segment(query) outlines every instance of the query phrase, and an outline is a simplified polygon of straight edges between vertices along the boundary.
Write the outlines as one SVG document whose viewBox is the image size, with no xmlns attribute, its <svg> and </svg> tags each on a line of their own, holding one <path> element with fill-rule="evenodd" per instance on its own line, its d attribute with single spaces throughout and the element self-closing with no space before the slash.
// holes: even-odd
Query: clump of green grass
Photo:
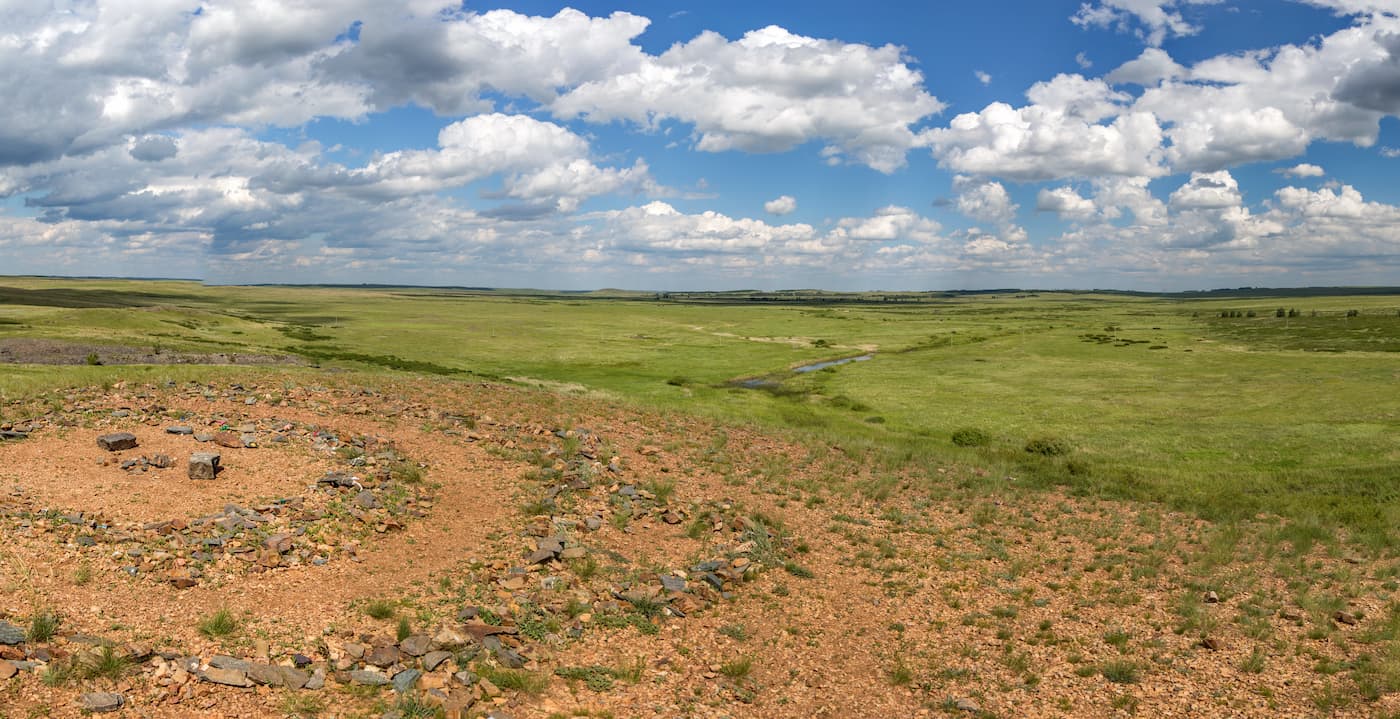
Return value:
<svg viewBox="0 0 1400 719">
<path fill-rule="evenodd" d="M 1065 440 L 1053 437 L 1038 437 L 1029 439 L 1024 448 L 1027 453 L 1049 457 L 1067 455 L 1072 449 L 1071 445 Z"/>
<path fill-rule="evenodd" d="M 313 719 L 326 710 L 327 706 L 325 700 L 315 694 L 303 692 L 289 692 L 283 696 L 281 711 L 285 714 L 296 719 Z"/>
<path fill-rule="evenodd" d="M 636 685 L 641 679 L 645 668 L 645 660 L 639 659 L 633 662 L 616 667 L 597 665 L 582 667 L 560 667 L 555 670 L 555 675 L 570 681 L 582 681 L 586 687 L 595 692 L 603 692 L 611 689 L 618 680 Z"/>
<path fill-rule="evenodd" d="M 749 637 L 749 633 L 746 627 L 742 624 L 729 624 L 719 627 L 718 632 L 722 635 L 741 642 L 746 641 Z"/>
<path fill-rule="evenodd" d="M 400 696 L 394 703 L 394 711 L 400 719 L 440 719 L 445 716 L 445 709 L 430 702 L 417 692 L 409 692 Z"/>
<path fill-rule="evenodd" d="M 746 677 L 751 673 L 753 662 L 751 657 L 744 656 L 721 664 L 720 669 L 721 674 L 732 679 L 741 679 Z"/>
<path fill-rule="evenodd" d="M 1134 662 L 1126 660 L 1113 660 L 1099 665 L 1098 669 L 1104 678 L 1111 682 L 1120 684 L 1135 683 L 1140 679 L 1138 666 Z"/>
<path fill-rule="evenodd" d="M 888 683 L 894 686 L 904 686 L 910 684 L 913 680 L 913 671 L 907 664 L 902 657 L 896 659 L 890 668 L 886 671 L 886 679 Z"/>
<path fill-rule="evenodd" d="M 661 479 L 657 479 L 650 482 L 646 485 L 646 489 L 653 494 L 657 502 L 664 505 L 668 503 L 673 495 L 676 485 L 675 480 Z"/>
<path fill-rule="evenodd" d="M 240 622 L 228 608 L 222 608 L 200 622 L 198 628 L 199 633 L 208 638 L 216 638 L 229 636 L 237 632 L 240 627 Z"/>
<path fill-rule="evenodd" d="M 955 445 L 963 447 L 977 447 L 989 445 L 991 439 L 990 435 L 981 429 L 966 427 L 955 430 L 951 433 L 951 440 Z"/>
<path fill-rule="evenodd" d="M 398 641 L 402 641 L 412 635 L 412 627 L 408 616 L 401 616 L 398 620 L 396 628 L 396 637 Z"/>
<path fill-rule="evenodd" d="M 60 623 L 60 617 L 50 609 L 45 609 L 35 614 L 31 619 L 27 632 L 27 640 L 34 643 L 47 642 L 54 636 Z"/>
<path fill-rule="evenodd" d="M 476 673 L 481 677 L 486 679 L 499 688 L 519 691 L 529 694 L 537 694 L 543 691 L 548 685 L 548 676 L 534 672 L 501 668 L 488 665 L 477 666 Z"/>
<path fill-rule="evenodd" d="M 806 579 L 814 577 L 814 573 L 805 567 L 793 561 L 788 561 L 783 564 L 784 570 L 796 577 Z"/>
<path fill-rule="evenodd" d="M 389 600 L 377 599 L 369 602 L 365 608 L 365 613 L 372 618 L 382 620 L 392 618 L 396 613 L 396 603 Z"/>
</svg>

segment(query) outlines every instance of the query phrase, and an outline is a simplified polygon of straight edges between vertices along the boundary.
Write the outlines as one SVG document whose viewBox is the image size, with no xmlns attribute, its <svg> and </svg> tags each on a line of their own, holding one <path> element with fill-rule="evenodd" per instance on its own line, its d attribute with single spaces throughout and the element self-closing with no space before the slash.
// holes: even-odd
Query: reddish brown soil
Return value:
<svg viewBox="0 0 1400 719">
<path fill-rule="evenodd" d="M 432 624 L 452 616 L 466 591 L 483 605 L 513 606 L 518 598 L 487 579 L 493 562 L 509 567 L 529 549 L 521 506 L 540 489 L 520 450 L 560 445 L 547 430 L 586 426 L 615 450 L 629 483 L 674 482 L 673 505 L 693 513 L 701 502 L 720 502 L 779 520 L 800 546 L 788 556 L 797 574 L 772 566 L 716 605 L 660 622 L 658 635 L 588 626 L 577 641 L 529 645 L 529 669 L 546 676 L 561 667 L 646 665 L 639 683 L 620 681 L 603 693 L 557 677 L 537 696 L 509 691 L 472 711 L 499 706 L 515 718 L 553 715 L 795 717 L 975 715 L 1009 717 L 1381 716 L 1400 709 L 1400 694 L 1363 699 L 1349 673 L 1317 671 L 1319 661 L 1347 662 L 1376 649 L 1359 640 L 1386 621 L 1388 596 L 1379 560 L 1314 553 L 1301 560 L 1279 561 L 1280 547 L 1238 546 L 1224 562 L 1205 562 L 1215 528 L 1196 520 L 1149 508 L 1018 491 L 1011 481 L 994 489 L 957 490 L 979 474 L 974 468 L 947 467 L 937 481 L 911 479 L 880 502 L 859 491 L 860 483 L 886 474 L 840 452 L 677 416 L 642 413 L 594 401 L 498 387 L 423 381 L 385 384 L 372 397 L 348 388 L 288 391 L 286 406 L 244 403 L 254 392 L 220 388 L 215 402 L 183 388 L 117 388 L 112 396 L 83 395 L 70 401 L 77 426 L 42 428 L 29 439 L 0 445 L 0 490 L 15 482 L 56 506 L 138 519 L 168 519 L 297 490 L 326 470 L 324 461 L 293 447 L 222 451 L 230 470 L 214 483 L 193 484 L 182 475 L 192 438 L 162 435 L 160 426 L 110 418 L 110 408 L 146 404 L 234 421 L 279 419 L 389 437 L 439 485 L 429 514 L 400 531 L 368 535 L 352 560 L 277 569 L 182 590 L 146 577 L 130 577 L 92 550 L 61 545 L 43 531 L 11 532 L 0 545 L 0 605 L 17 625 L 45 606 L 63 616 L 62 630 L 176 648 L 187 654 L 286 657 L 360 634 L 393 634 L 393 624 L 364 616 L 367 599 L 404 599 Z M 119 717 L 286 717 L 284 692 L 195 684 L 193 697 L 174 704 L 146 672 L 134 671 L 120 680 L 48 688 L 33 673 L 0 682 L 0 716 L 76 716 L 75 696 L 93 689 L 120 690 L 132 703 Z M 682 571 L 728 546 L 727 533 L 699 533 L 646 516 L 621 527 L 608 522 L 586 538 L 596 557 L 615 552 L 594 580 L 572 579 L 558 597 L 587 596 L 631 573 Z M 137 454 L 163 451 L 180 461 L 178 468 L 133 475 L 98 463 L 97 433 L 129 428 L 142 439 Z M 1298 605 L 1288 566 L 1306 567 L 1321 594 L 1339 595 L 1360 624 L 1345 626 Z M 367 716 L 390 692 L 367 698 L 330 685 L 320 692 L 326 716 Z M 196 632 L 197 623 L 223 606 L 241 616 L 246 627 L 235 639 L 211 640 Z M 1114 662 L 1132 663 L 1136 681 L 1115 684 L 1098 667 Z M 1182 628 L 1181 604 L 1198 604 L 1208 628 Z M 593 493 L 572 511 L 608 515 L 607 495 Z M 474 430 L 442 415 L 478 419 Z M 1248 659 L 1263 654 L 1263 671 L 1251 671 Z M 1203 604 L 1206 589 L 1219 592 L 1219 604 Z M 980 712 L 954 709 L 959 700 L 977 704 Z M 91 581 L 77 582 L 80 566 L 91 569 Z"/>
</svg>

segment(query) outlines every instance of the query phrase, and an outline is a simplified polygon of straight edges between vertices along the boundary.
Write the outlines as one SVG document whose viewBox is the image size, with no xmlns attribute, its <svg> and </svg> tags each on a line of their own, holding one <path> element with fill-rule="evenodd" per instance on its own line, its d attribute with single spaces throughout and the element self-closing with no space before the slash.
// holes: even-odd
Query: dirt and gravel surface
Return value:
<svg viewBox="0 0 1400 719">
<path fill-rule="evenodd" d="M 443 381 L 308 382 L 290 377 L 247 384 L 138 385 L 73 389 L 5 404 L 0 468 L 0 717 L 65 716 L 108 710 L 131 717 L 448 716 L 781 717 L 912 716 L 1088 717 L 1111 716 L 1383 716 L 1400 706 L 1381 669 L 1392 624 L 1393 567 L 1378 559 L 1283 544 L 1259 546 L 1198 520 L 1149 508 L 1024 491 L 975 467 L 942 466 L 930 478 L 902 476 L 837 450 L 677 415 L 638 411 L 593 399 L 517 388 Z M 219 451 L 223 469 L 213 481 L 188 478 L 187 459 L 200 451 Z M 107 452 L 95 438 L 116 431 L 136 435 L 136 448 Z M 170 468 L 124 462 L 171 457 Z"/>
</svg>

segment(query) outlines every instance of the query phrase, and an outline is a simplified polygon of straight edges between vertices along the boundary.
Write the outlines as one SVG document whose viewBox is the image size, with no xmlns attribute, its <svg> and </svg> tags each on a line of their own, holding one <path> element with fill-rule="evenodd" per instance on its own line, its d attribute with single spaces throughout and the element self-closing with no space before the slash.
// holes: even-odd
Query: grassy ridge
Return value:
<svg viewBox="0 0 1400 719">
<path fill-rule="evenodd" d="M 1302 524 L 1341 525 L 1374 543 L 1386 542 L 1400 515 L 1400 451 L 1392 440 L 1400 423 L 1400 396 L 1393 392 L 1400 339 L 1400 297 L 1390 295 L 1168 298 L 1086 293 L 992 294 L 929 298 L 917 305 L 764 303 L 711 305 L 648 300 L 509 296 L 395 288 L 203 287 L 195 283 L 9 279 L 0 283 L 0 338 L 25 336 L 211 352 L 295 353 L 321 363 L 471 377 L 522 378 L 670 409 L 799 429 L 815 439 L 873 453 L 893 466 L 934 470 L 949 463 L 978 464 L 1023 484 L 1061 484 L 1085 493 L 1157 501 L 1222 520 L 1273 512 Z M 794 365 L 875 350 L 876 359 L 792 377 L 767 392 L 729 386 L 736 377 L 786 376 Z M 148 370 L 73 369 L 45 376 L 11 369 L 0 375 L 0 391 L 12 397 L 44 383 Z M 1058 456 L 1027 453 L 1028 440 L 1053 439 L 1070 451 Z M 984 446 L 957 446 L 950 438 L 960 428 L 978 429 L 989 439 Z M 1301 316 L 1277 318 L 1277 308 L 1299 309 Z"/>
</svg>

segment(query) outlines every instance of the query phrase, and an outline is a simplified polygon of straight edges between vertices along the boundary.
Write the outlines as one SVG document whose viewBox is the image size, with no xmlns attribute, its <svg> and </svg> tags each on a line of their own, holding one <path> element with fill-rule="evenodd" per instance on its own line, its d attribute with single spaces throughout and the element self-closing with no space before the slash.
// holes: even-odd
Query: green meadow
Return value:
<svg viewBox="0 0 1400 719">
<path fill-rule="evenodd" d="M 1392 546 L 1400 519 L 1400 295 L 1249 292 L 1195 297 L 1076 293 L 1005 293 L 779 297 L 729 293 L 664 298 L 642 293 L 565 294 L 378 288 L 208 287 L 189 282 L 2 278 L 0 282 L 0 339 L 32 337 L 190 353 L 232 352 L 294 355 L 313 365 L 376 372 L 423 372 L 471 380 L 509 381 L 738 422 L 749 422 L 864 454 L 893 477 L 889 486 L 866 488 L 874 494 L 891 492 L 896 474 L 923 478 L 922 491 L 943 491 L 940 469 L 976 466 L 980 482 L 1004 488 L 1059 486 L 1074 494 L 1151 501 L 1216 520 L 1271 518 L 1292 530 L 1341 537 L 1375 548 Z M 126 377 L 185 378 L 209 374 L 198 368 L 10 365 L 0 370 L 0 393 L 12 402 L 54 387 Z M 790 371 L 806 363 L 865 355 L 873 358 L 803 374 Z M 219 377 L 266 369 L 220 368 Z"/>
</svg>

